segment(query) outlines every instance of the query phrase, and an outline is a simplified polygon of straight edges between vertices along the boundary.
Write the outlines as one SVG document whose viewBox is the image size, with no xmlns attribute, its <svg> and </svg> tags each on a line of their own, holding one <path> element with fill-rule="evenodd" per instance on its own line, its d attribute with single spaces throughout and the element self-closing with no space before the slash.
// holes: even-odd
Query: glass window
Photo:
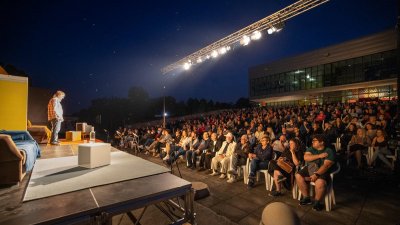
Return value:
<svg viewBox="0 0 400 225">
<path fill-rule="evenodd" d="M 312 70 L 309 66 L 309 68 L 306 68 L 306 75 L 305 84 L 306 82 L 305 86 L 306 85 L 305 89 L 311 89 L 311 76 Z"/>
</svg>

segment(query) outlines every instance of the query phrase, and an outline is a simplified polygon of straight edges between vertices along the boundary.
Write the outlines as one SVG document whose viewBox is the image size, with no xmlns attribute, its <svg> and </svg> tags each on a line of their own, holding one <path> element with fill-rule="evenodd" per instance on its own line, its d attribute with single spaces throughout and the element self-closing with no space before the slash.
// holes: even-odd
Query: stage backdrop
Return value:
<svg viewBox="0 0 400 225">
<path fill-rule="evenodd" d="M 7 75 L 0 74 L 0 129 L 9 130 L 27 130 L 27 118 L 28 96 L 28 77 L 23 77 Z"/>
</svg>

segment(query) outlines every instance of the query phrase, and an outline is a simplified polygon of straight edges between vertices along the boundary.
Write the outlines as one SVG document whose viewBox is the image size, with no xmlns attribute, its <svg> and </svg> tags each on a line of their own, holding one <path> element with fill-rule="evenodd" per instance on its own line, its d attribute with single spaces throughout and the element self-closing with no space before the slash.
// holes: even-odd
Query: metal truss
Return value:
<svg viewBox="0 0 400 225">
<path fill-rule="evenodd" d="M 289 19 L 307 11 L 324 3 L 328 2 L 330 0 L 300 0 L 266 17 L 248 26 L 225 37 L 195 52 L 181 59 L 180 60 L 161 69 L 162 73 L 165 74 L 179 68 L 182 68 L 185 63 L 194 64 L 199 61 L 204 61 L 210 58 L 211 54 L 215 51 L 218 51 L 222 48 L 230 47 L 235 44 L 239 43 L 244 36 L 250 36 L 257 31 L 261 32 L 265 30 L 277 27 L 281 28 L 284 22 Z"/>
</svg>

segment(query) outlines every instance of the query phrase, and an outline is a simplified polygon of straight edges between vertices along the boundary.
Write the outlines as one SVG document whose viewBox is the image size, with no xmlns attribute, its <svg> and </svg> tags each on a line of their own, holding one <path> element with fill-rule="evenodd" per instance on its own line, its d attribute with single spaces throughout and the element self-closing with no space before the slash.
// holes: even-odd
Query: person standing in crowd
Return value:
<svg viewBox="0 0 400 225">
<path fill-rule="evenodd" d="M 58 133 L 60 132 L 61 127 L 61 123 L 64 121 L 63 116 L 63 109 L 61 103 L 65 96 L 65 92 L 58 90 L 53 96 L 50 100 L 48 104 L 48 120 L 51 124 L 51 131 L 52 131 L 50 144 L 55 145 L 59 145 L 58 137 Z"/>
</svg>

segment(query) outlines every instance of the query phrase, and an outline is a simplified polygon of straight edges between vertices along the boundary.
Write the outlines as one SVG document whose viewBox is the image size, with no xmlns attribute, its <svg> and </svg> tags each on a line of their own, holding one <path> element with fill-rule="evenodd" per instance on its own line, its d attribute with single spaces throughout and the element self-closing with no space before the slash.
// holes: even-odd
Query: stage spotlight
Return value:
<svg viewBox="0 0 400 225">
<path fill-rule="evenodd" d="M 262 36 L 260 31 L 254 31 L 251 36 L 251 40 L 257 40 L 261 38 L 261 36 Z"/>
<path fill-rule="evenodd" d="M 272 33 L 281 31 L 283 28 L 285 24 L 283 22 L 279 22 L 281 23 L 278 23 L 274 25 L 267 30 L 268 34 L 272 34 Z"/>
<path fill-rule="evenodd" d="M 280 10 L 233 33 L 213 43 L 208 45 L 189 55 L 171 64 L 166 66 L 161 69 L 162 73 L 165 74 L 181 67 L 190 59 L 194 62 L 188 63 L 193 65 L 198 64 L 197 60 L 200 56 L 203 62 L 211 58 L 216 58 L 218 55 L 223 54 L 240 46 L 246 46 L 253 40 L 261 39 L 263 35 L 272 34 L 281 30 L 284 26 L 286 21 L 294 17 L 323 4 L 330 1 L 328 0 L 296 0 L 296 2 Z M 226 49 L 221 49 L 223 47 Z"/>
<path fill-rule="evenodd" d="M 276 32 L 278 32 L 282 30 L 284 28 L 285 24 L 284 22 L 281 22 L 274 25 L 274 26 L 276 30 Z"/>
<path fill-rule="evenodd" d="M 227 48 L 223 47 L 219 49 L 219 54 L 223 55 L 224 54 L 225 54 L 227 50 L 225 49 Z"/>
<path fill-rule="evenodd" d="M 192 63 L 188 62 L 184 64 L 183 67 L 185 70 L 189 70 L 191 66 L 191 64 Z"/>
<path fill-rule="evenodd" d="M 272 33 L 276 32 L 277 29 L 274 27 L 272 27 L 267 30 L 268 34 L 272 34 Z"/>
<path fill-rule="evenodd" d="M 218 56 L 218 53 L 215 49 L 211 54 L 212 57 L 215 58 Z"/>
<path fill-rule="evenodd" d="M 201 63 L 202 61 L 201 57 L 200 57 L 197 59 L 197 63 Z"/>
<path fill-rule="evenodd" d="M 240 44 L 244 46 L 248 45 L 250 42 L 250 38 L 246 35 L 245 34 L 241 40 L 240 39 Z"/>
</svg>

